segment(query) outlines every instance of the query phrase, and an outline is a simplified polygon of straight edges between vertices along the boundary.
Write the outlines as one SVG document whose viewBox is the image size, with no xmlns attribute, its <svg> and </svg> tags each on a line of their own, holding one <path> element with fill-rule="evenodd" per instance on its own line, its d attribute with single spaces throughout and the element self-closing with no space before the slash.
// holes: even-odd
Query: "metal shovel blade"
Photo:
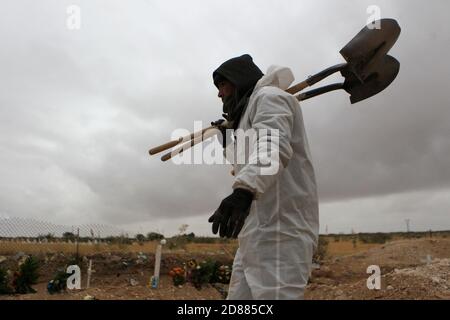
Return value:
<svg viewBox="0 0 450 320">
<path fill-rule="evenodd" d="M 377 64 L 383 63 L 384 57 L 389 51 L 395 43 L 400 35 L 401 29 L 396 20 L 392 19 L 381 19 L 363 28 L 340 52 L 340 53 L 348 63 L 348 68 L 356 77 L 360 82 L 364 82 L 367 78 L 379 69 Z M 376 26 L 380 26 L 377 30 Z"/>
<path fill-rule="evenodd" d="M 352 104 L 362 101 L 379 93 L 389 86 L 394 81 L 398 74 L 400 69 L 400 62 L 391 56 L 387 55 L 378 63 L 376 70 L 366 77 L 364 83 L 361 83 L 355 75 L 347 70 L 343 73 L 349 72 L 343 75 L 346 79 L 342 88 L 350 94 L 350 100 Z"/>
</svg>

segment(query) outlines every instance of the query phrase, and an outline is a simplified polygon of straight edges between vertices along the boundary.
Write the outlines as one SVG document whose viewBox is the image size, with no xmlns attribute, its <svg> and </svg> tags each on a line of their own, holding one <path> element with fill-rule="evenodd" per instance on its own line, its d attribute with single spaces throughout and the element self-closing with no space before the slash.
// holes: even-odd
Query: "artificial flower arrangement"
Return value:
<svg viewBox="0 0 450 320">
<path fill-rule="evenodd" d="M 169 272 L 169 276 L 171 276 L 173 281 L 173 284 L 176 286 L 180 286 L 186 283 L 186 276 L 185 269 L 180 267 L 173 267 Z"/>
<path fill-rule="evenodd" d="M 216 261 L 209 260 L 198 263 L 195 259 L 192 259 L 183 264 L 185 267 L 175 267 L 169 272 L 169 276 L 171 276 L 175 286 L 179 286 L 189 281 L 194 287 L 200 290 L 204 284 L 213 283 L 219 283 L 228 284 L 231 277 L 231 267 L 227 265 L 223 265 Z"/>
</svg>

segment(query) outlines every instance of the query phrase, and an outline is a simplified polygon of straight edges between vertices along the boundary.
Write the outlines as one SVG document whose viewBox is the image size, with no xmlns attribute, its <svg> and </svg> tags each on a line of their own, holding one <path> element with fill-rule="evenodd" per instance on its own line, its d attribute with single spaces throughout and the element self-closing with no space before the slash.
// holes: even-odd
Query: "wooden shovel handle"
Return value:
<svg viewBox="0 0 450 320">
<path fill-rule="evenodd" d="M 287 92 L 293 95 L 294 94 L 301 91 L 307 87 L 311 86 L 337 72 L 340 72 L 347 68 L 348 68 L 348 63 L 342 63 L 330 67 L 321 71 L 318 73 L 309 77 L 305 80 L 302 82 L 287 89 L 286 92 Z"/>
<path fill-rule="evenodd" d="M 215 127 L 211 126 L 206 128 L 199 131 L 193 133 L 184 137 L 180 137 L 178 140 L 174 140 L 161 145 L 156 147 L 149 150 L 149 154 L 152 155 L 156 154 L 176 146 L 177 145 L 183 142 L 191 140 L 198 136 L 203 135 L 206 130 L 214 128 Z"/>
<path fill-rule="evenodd" d="M 309 86 L 309 85 L 306 80 L 293 86 L 287 89 L 286 92 L 287 92 L 293 95 L 294 94 L 300 91 Z"/>
<path fill-rule="evenodd" d="M 178 140 L 174 140 L 156 147 L 149 150 L 149 154 L 152 155 L 159 153 L 163 151 L 171 148 L 177 145 L 182 142 L 183 138 L 180 137 Z"/>
<path fill-rule="evenodd" d="M 188 142 L 184 144 L 180 147 L 171 152 L 166 154 L 161 157 L 161 160 L 165 162 L 166 161 L 199 143 L 200 143 L 216 135 L 220 132 L 217 128 L 211 127 L 210 127 L 206 129 L 205 128 L 201 135 L 195 137 Z"/>
</svg>

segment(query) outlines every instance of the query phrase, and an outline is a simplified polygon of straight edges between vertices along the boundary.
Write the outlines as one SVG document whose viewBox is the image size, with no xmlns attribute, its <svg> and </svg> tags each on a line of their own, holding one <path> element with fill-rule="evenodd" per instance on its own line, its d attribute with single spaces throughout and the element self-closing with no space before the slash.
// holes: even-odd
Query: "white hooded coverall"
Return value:
<svg viewBox="0 0 450 320">
<path fill-rule="evenodd" d="M 240 121 L 238 129 L 279 129 L 279 171 L 272 175 L 261 175 L 257 163 L 233 164 L 235 175 L 233 188 L 244 188 L 256 193 L 256 199 L 252 204 L 250 212 L 238 237 L 239 245 L 234 261 L 228 296 L 229 300 L 244 299 L 303 299 L 311 268 L 313 253 L 317 246 L 319 227 L 318 202 L 315 177 L 301 111 L 298 101 L 294 96 L 285 92 L 294 79 L 291 69 L 272 66 L 256 85 L 245 111 Z M 265 136 L 258 136 L 259 141 L 264 140 Z M 236 148 L 231 144 L 229 148 Z"/>
</svg>

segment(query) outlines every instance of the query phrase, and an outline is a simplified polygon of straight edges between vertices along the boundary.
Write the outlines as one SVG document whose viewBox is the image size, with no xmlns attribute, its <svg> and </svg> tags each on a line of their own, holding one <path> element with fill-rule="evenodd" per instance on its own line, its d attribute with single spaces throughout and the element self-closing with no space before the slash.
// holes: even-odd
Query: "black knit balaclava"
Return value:
<svg viewBox="0 0 450 320">
<path fill-rule="evenodd" d="M 234 85 L 236 89 L 233 95 L 225 99 L 224 98 L 223 111 L 227 120 L 233 124 L 233 129 L 237 128 L 240 119 L 247 106 L 249 98 L 253 91 L 256 84 L 263 74 L 259 68 L 255 65 L 251 56 L 247 54 L 245 54 L 239 57 L 233 58 L 225 62 L 216 69 L 213 73 L 213 77 L 214 83 L 217 87 L 219 82 L 224 79 L 228 80 Z"/>
</svg>

